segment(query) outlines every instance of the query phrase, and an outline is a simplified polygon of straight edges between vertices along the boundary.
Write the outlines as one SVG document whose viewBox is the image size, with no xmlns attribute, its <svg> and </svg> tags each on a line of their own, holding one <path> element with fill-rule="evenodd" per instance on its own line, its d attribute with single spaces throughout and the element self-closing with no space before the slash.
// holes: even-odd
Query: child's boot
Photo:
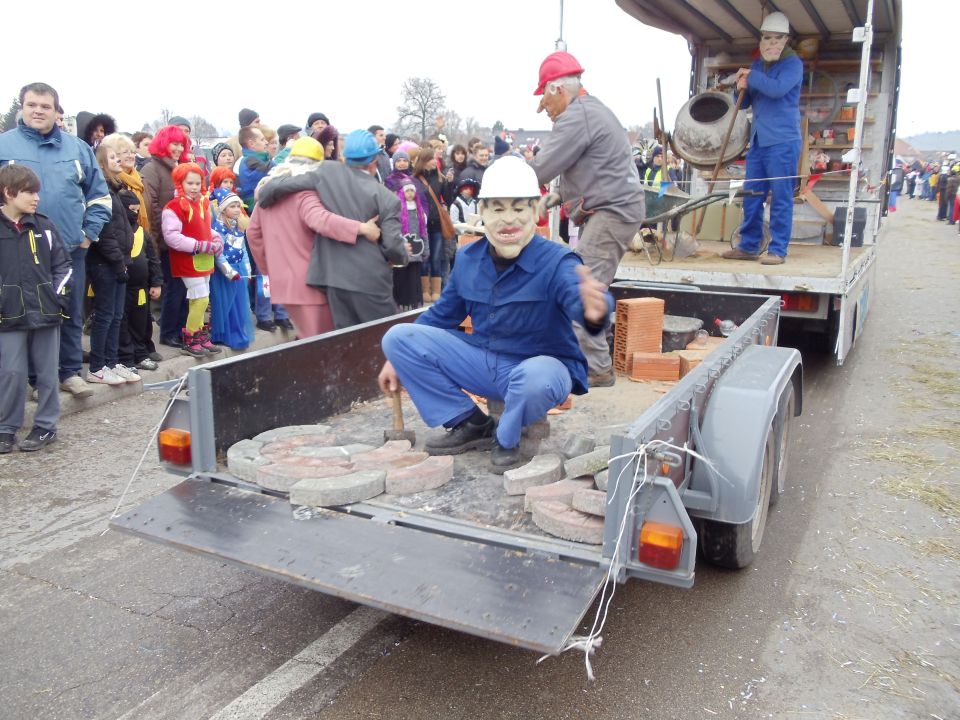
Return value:
<svg viewBox="0 0 960 720">
<path fill-rule="evenodd" d="M 201 347 L 209 354 L 218 354 L 222 352 L 221 348 L 218 347 L 213 344 L 211 338 L 211 328 L 209 324 L 205 324 L 202 329 L 198 333 Z"/>
<path fill-rule="evenodd" d="M 190 332 L 187 328 L 182 329 L 182 346 L 180 349 L 181 354 L 188 355 L 199 358 L 208 356 L 207 352 L 200 343 L 199 332 L 195 333 Z"/>
</svg>

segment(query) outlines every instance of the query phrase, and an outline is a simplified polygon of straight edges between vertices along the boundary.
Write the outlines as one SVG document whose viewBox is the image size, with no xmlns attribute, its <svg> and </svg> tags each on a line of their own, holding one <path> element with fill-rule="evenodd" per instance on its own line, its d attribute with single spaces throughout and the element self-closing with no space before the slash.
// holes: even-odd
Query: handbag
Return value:
<svg viewBox="0 0 960 720">
<path fill-rule="evenodd" d="M 456 238 L 457 234 L 447 209 L 440 203 L 430 185 L 430 184 L 421 178 L 421 181 L 426 187 L 437 208 L 440 219 L 441 233 L 444 240 L 451 240 Z"/>
</svg>

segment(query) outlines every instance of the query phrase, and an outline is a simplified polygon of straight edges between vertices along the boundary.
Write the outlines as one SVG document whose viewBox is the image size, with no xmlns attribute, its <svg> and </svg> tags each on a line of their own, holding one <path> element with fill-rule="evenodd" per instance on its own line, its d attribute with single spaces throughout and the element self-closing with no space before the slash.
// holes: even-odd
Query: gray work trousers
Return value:
<svg viewBox="0 0 960 720">
<path fill-rule="evenodd" d="M 60 414 L 59 375 L 60 325 L 31 330 L 16 330 L 0 332 L 0 433 L 15 434 L 23 424 L 27 389 L 28 367 L 36 376 L 36 385 L 39 397 L 33 426 L 46 430 L 56 430 Z"/>
<path fill-rule="evenodd" d="M 613 282 L 621 259 L 627 250 L 629 243 L 640 227 L 640 222 L 626 222 L 610 210 L 599 210 L 590 216 L 586 223 L 582 226 L 577 251 L 584 263 L 591 271 L 594 278 L 608 286 Z M 590 335 L 581 325 L 574 323 L 574 328 L 591 374 L 604 374 L 612 371 L 612 360 L 605 332 Z"/>
</svg>

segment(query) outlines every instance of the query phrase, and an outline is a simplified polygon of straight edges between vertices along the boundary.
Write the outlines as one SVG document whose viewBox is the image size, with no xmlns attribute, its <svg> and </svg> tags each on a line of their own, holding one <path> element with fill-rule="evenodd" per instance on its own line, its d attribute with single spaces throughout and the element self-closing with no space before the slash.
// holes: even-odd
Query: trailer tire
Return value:
<svg viewBox="0 0 960 720">
<path fill-rule="evenodd" d="M 786 489 L 786 478 L 788 467 L 792 420 L 795 414 L 796 400 L 792 381 L 786 387 L 780 401 L 775 421 L 776 451 L 773 482 L 771 484 L 770 505 L 776 505 Z"/>
<path fill-rule="evenodd" d="M 744 568 L 751 564 L 760 547 L 762 541 L 768 513 L 776 463 L 776 435 L 774 425 L 770 426 L 767 434 L 758 490 L 757 504 L 752 520 L 741 525 L 709 520 L 703 520 L 700 535 L 701 554 L 708 563 L 721 567 L 735 569 Z"/>
</svg>

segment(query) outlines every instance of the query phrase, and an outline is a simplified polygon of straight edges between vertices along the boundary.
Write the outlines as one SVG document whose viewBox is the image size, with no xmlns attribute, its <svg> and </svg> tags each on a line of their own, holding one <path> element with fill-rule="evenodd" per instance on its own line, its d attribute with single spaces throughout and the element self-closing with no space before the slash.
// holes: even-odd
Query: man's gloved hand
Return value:
<svg viewBox="0 0 960 720">
<path fill-rule="evenodd" d="M 222 242 L 216 240 L 204 241 L 196 240 L 195 254 L 205 254 L 216 255 L 220 253 L 223 247 Z"/>
<path fill-rule="evenodd" d="M 539 217 L 546 218 L 548 210 L 563 203 L 559 193 L 551 192 L 541 197 L 538 203 L 537 211 Z"/>
</svg>

